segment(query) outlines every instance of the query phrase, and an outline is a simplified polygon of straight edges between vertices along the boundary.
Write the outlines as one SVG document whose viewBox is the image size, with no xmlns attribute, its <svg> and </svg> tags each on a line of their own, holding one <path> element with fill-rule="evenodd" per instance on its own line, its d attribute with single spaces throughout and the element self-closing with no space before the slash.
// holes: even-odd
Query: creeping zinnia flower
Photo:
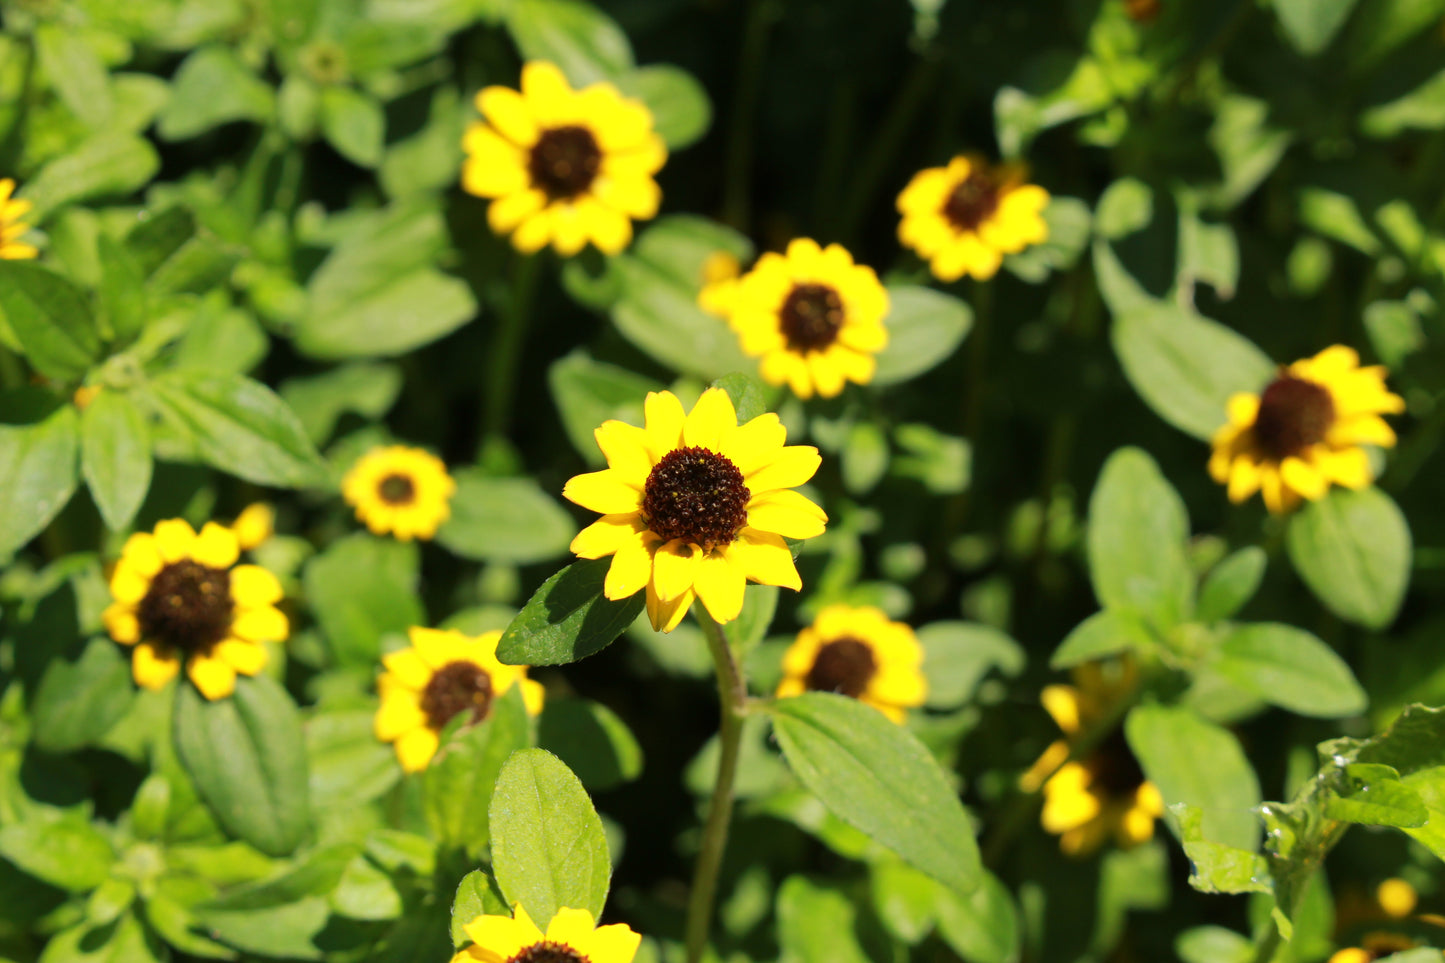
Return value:
<svg viewBox="0 0 1445 963">
<path fill-rule="evenodd" d="M 515 249 L 530 254 L 551 243 L 564 257 L 578 253 L 589 240 L 607 255 L 621 252 L 632 239 L 631 219 L 648 219 L 656 215 L 661 193 L 653 177 L 668 156 L 663 140 L 653 131 L 653 117 L 643 102 L 623 97 L 611 83 L 599 82 L 575 92 L 559 69 L 550 63 L 533 61 L 523 66 L 520 92 L 502 86 L 486 86 L 475 100 L 486 121 L 473 124 L 464 135 L 463 189 L 474 195 L 493 199 L 488 212 L 489 224 L 497 234 L 511 234 Z"/>
<path fill-rule="evenodd" d="M 355 508 L 357 515 L 375 535 L 391 533 L 404 542 L 415 538 L 430 539 L 450 514 L 449 500 L 456 489 L 441 460 L 424 450 L 402 446 L 388 446 L 372 450 L 358 460 L 342 481 L 342 492 L 345 500 Z"/>
<path fill-rule="evenodd" d="M 1041 700 L 1066 737 L 1050 745 L 1020 781 L 1020 788 L 1032 792 L 1042 787 L 1045 799 L 1041 820 L 1044 830 L 1060 835 L 1060 847 L 1065 854 L 1079 856 L 1095 851 L 1112 833 L 1119 847 L 1128 848 L 1153 838 L 1155 820 L 1164 814 L 1163 800 L 1157 788 L 1146 779 L 1121 730 L 1116 728 L 1084 758 L 1068 762 L 1075 742 L 1132 691 L 1136 682 L 1132 662 L 1109 664 L 1116 674 L 1108 675 L 1104 666 L 1089 664 L 1074 669 L 1075 686 L 1049 685 L 1041 693 Z"/>
<path fill-rule="evenodd" d="M 483 915 L 464 925 L 464 931 L 473 942 L 453 956 L 452 963 L 631 963 L 640 943 L 641 936 L 623 923 L 597 927 L 591 913 L 585 909 L 560 908 L 548 924 L 545 936 L 518 902 L 514 907 L 514 917 Z"/>
<path fill-rule="evenodd" d="M 492 700 L 505 694 L 514 685 L 520 685 L 527 711 L 534 716 L 541 711 L 545 692 L 540 684 L 527 678 L 527 667 L 500 664 L 495 653 L 502 633 L 499 629 L 472 638 L 458 631 L 413 627 L 408 631 L 412 647 L 382 656 L 387 671 L 377 680 L 382 702 L 373 726 L 378 740 L 394 743 L 401 766 L 410 773 L 425 769 L 438 749 L 440 732 L 460 713 L 470 713 L 470 725 L 482 721 L 489 712 Z"/>
<path fill-rule="evenodd" d="M 981 281 L 992 278 L 1006 256 L 1048 239 L 1048 228 L 1041 215 L 1050 198 L 1044 188 L 1026 183 L 1024 170 L 1021 165 L 1007 164 L 992 167 L 977 155 L 967 154 L 954 157 L 946 167 L 930 168 L 917 172 L 897 198 L 897 207 L 902 216 L 898 231 L 899 241 L 929 262 L 932 273 L 941 281 L 952 282 L 967 274 Z"/>
<path fill-rule="evenodd" d="M 1215 481 L 1226 484 L 1229 500 L 1239 504 L 1261 490 L 1268 511 L 1279 515 L 1298 507 L 1302 498 L 1317 500 L 1325 495 L 1332 483 L 1359 490 L 1373 482 L 1370 464 L 1362 445 L 1394 446 L 1396 434 L 1379 415 L 1404 411 L 1404 401 L 1384 387 L 1385 370 L 1382 366 L 1359 367 L 1359 356 L 1352 348 L 1336 345 L 1280 370 L 1279 375 L 1258 394 L 1234 394 L 1227 403 L 1228 423 L 1215 432 L 1208 469 Z"/>
<path fill-rule="evenodd" d="M 13 199 L 12 195 L 16 186 L 13 178 L 0 179 L 0 259 L 31 259 L 36 257 L 38 252 L 35 246 L 18 241 L 31 229 L 21 219 L 29 212 L 32 206 L 30 201 Z"/>
<path fill-rule="evenodd" d="M 928 688 L 921 670 L 923 651 L 911 626 L 889 620 L 883 611 L 872 606 L 857 607 L 838 605 L 823 608 L 811 626 L 802 630 L 783 657 L 784 677 L 775 694 L 780 698 L 810 691 L 837 692 L 877 708 L 895 722 L 904 722 L 907 708 L 922 706 Z"/>
<path fill-rule="evenodd" d="M 721 274 L 703 288 L 697 301 L 703 308 L 726 316 L 746 355 L 761 356 L 760 374 L 770 385 L 788 384 L 799 398 L 810 399 L 815 392 L 824 398 L 839 395 L 847 381 L 866 385 L 876 370 L 874 354 L 885 347 L 889 337 L 883 321 L 889 310 L 889 296 L 870 267 L 855 264 L 849 252 L 835 243 L 823 248 L 808 238 L 792 240 L 785 254 L 765 253 L 748 273 L 735 281 Z"/>
<path fill-rule="evenodd" d="M 593 432 L 610 468 L 573 477 L 564 487 L 564 497 L 604 516 L 577 534 L 570 549 L 582 558 L 613 557 L 604 585 L 604 596 L 617 601 L 645 588 L 647 609 L 655 630 L 672 631 L 698 597 L 716 622 L 729 622 L 739 615 L 746 580 L 800 590 L 802 584 L 784 538 L 806 539 L 823 533 L 827 518 L 821 508 L 791 488 L 809 480 L 821 462 L 816 447 L 785 446 L 786 430 L 774 413 L 767 413 L 738 426 L 734 405 L 725 390 L 710 387 L 687 415 L 677 397 L 666 391 L 649 393 L 645 402 L 645 429 L 611 419 Z"/>
<path fill-rule="evenodd" d="M 236 565 L 240 547 L 233 530 L 208 522 L 198 535 L 184 519 L 160 521 L 153 532 L 131 534 L 109 582 L 114 602 L 103 613 L 104 624 L 115 641 L 134 646 L 133 677 L 140 686 L 158 690 L 178 674 L 183 660 L 190 679 L 207 699 L 216 700 L 232 694 L 237 673 L 255 676 L 268 661 L 264 642 L 285 640 L 290 627 L 284 614 L 274 607 L 283 594 L 275 575 L 255 565 Z"/>
</svg>

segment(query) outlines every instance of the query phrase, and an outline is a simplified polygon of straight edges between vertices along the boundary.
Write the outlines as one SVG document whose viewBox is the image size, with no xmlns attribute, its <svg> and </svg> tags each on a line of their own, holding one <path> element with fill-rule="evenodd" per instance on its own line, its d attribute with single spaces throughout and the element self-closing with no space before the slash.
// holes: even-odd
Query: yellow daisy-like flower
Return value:
<svg viewBox="0 0 1445 963">
<path fill-rule="evenodd" d="M 746 580 L 800 590 L 801 581 L 784 538 L 807 539 L 823 533 L 827 518 L 821 508 L 791 488 L 809 481 L 821 463 L 817 449 L 810 446 L 785 446 L 786 430 L 774 413 L 766 413 L 738 426 L 735 407 L 724 389 L 709 388 L 688 414 L 670 391 L 648 393 L 645 403 L 645 429 L 610 419 L 593 432 L 610 468 L 573 477 L 564 487 L 564 497 L 604 516 L 583 530 L 571 542 L 571 551 L 585 559 L 613 557 L 604 585 L 604 596 L 617 601 L 645 588 L 648 612 L 655 630 L 670 632 L 681 620 L 696 597 L 715 621 L 728 622 L 739 616 Z"/>
<path fill-rule="evenodd" d="M 924 704 L 928 686 L 921 670 L 923 651 L 911 626 L 890 620 L 882 610 L 870 606 L 858 607 L 835 605 L 822 609 L 811 626 L 802 630 L 783 657 L 784 678 L 775 692 L 778 697 L 794 696 L 807 691 L 837 692 L 877 708 L 895 722 L 904 723 L 907 709 Z"/>
<path fill-rule="evenodd" d="M 1061 850 L 1071 856 L 1082 856 L 1094 851 L 1112 834 L 1120 847 L 1128 848 L 1152 839 L 1155 821 L 1164 814 L 1163 799 L 1155 785 L 1147 781 L 1121 730 L 1117 728 L 1085 758 L 1068 762 L 1074 742 L 1134 688 L 1137 678 L 1131 661 L 1107 665 L 1087 664 L 1074 669 L 1075 686 L 1049 685 L 1040 693 L 1043 705 L 1066 736 L 1050 745 L 1020 780 L 1020 787 L 1029 793 L 1042 787 L 1045 799 L 1042 814 L 1043 829 L 1060 837 Z"/>
<path fill-rule="evenodd" d="M 394 743 L 399 761 L 406 772 L 424 771 L 438 749 L 440 733 L 457 714 L 469 711 L 472 725 L 486 718 L 493 699 L 502 696 L 514 685 L 520 685 L 528 713 L 540 714 L 544 699 L 543 686 L 527 677 L 528 667 L 501 664 L 495 655 L 502 632 L 498 630 L 471 637 L 457 631 L 413 627 L 408 631 L 412 647 L 383 656 L 386 669 L 377 682 L 382 702 L 373 724 L 377 739 Z"/>
<path fill-rule="evenodd" d="M 234 691 L 236 674 L 255 675 L 265 666 L 269 654 L 262 643 L 285 640 L 289 631 L 288 618 L 275 607 L 282 597 L 281 585 L 272 573 L 255 565 L 236 565 L 241 547 L 233 530 L 208 522 L 198 534 L 184 519 L 159 521 L 153 533 L 131 534 L 109 582 L 114 601 L 102 614 L 108 633 L 120 644 L 134 646 L 133 675 L 138 685 L 158 690 L 178 674 L 183 660 L 189 678 L 208 700 L 224 698 Z"/>
<path fill-rule="evenodd" d="M 476 104 L 486 121 L 473 124 L 464 135 L 463 189 L 474 195 L 493 199 L 488 211 L 489 226 L 498 234 L 511 234 L 515 249 L 531 254 L 550 243 L 564 257 L 578 253 L 589 240 L 607 255 L 621 252 L 632 239 L 632 219 L 649 219 L 656 215 L 661 195 L 653 176 L 663 165 L 668 154 L 661 138 L 653 130 L 653 116 L 642 102 L 622 96 L 612 84 L 603 81 L 575 91 L 554 64 L 534 61 L 523 66 L 520 92 L 501 86 L 487 86 L 477 95 Z"/>
<path fill-rule="evenodd" d="M 442 461 L 424 450 L 402 446 L 387 446 L 370 451 L 356 462 L 342 481 L 342 494 L 373 534 L 391 533 L 405 542 L 413 538 L 430 539 L 450 514 L 449 500 L 456 488 Z"/>
<path fill-rule="evenodd" d="M 876 370 L 875 354 L 887 345 L 888 333 L 882 322 L 890 309 L 888 295 L 872 268 L 855 264 L 849 252 L 835 243 L 823 249 L 813 240 L 802 238 L 791 241 L 785 255 L 765 253 L 748 273 L 735 281 L 722 275 L 704 286 L 697 299 L 700 307 L 726 317 L 747 355 L 760 358 L 760 374 L 770 385 L 786 384 L 801 398 L 838 396 L 847 381 L 866 385 Z"/>
<path fill-rule="evenodd" d="M 598 927 L 587 909 L 560 908 L 548 924 L 544 935 L 518 902 L 514 907 L 514 917 L 483 915 L 464 925 L 464 930 L 473 943 L 465 947 L 453 957 L 452 963 L 631 963 L 640 944 L 641 936 L 623 923 Z"/>
<path fill-rule="evenodd" d="M 898 230 L 899 241 L 929 262 L 932 273 L 941 281 L 952 282 L 967 274 L 981 281 L 994 277 L 1004 256 L 1048 240 L 1048 227 L 1041 214 L 1050 200 L 1047 190 L 1026 182 L 1026 170 L 1019 164 L 990 165 L 978 155 L 966 154 L 953 158 L 946 167 L 930 168 L 917 172 L 897 198 L 897 208 L 902 217 Z"/>
<path fill-rule="evenodd" d="M 17 200 L 12 197 L 16 184 L 12 178 L 0 179 L 0 259 L 33 259 L 39 254 L 36 247 L 18 240 L 30 230 L 29 225 L 20 220 L 31 210 L 32 204 L 27 200 Z"/>
<path fill-rule="evenodd" d="M 1358 490 L 1373 483 L 1369 460 L 1361 445 L 1394 446 L 1396 434 L 1379 415 L 1404 412 L 1404 400 L 1386 389 L 1383 366 L 1360 367 L 1357 351 L 1338 344 L 1280 370 L 1276 378 L 1258 394 L 1234 394 L 1227 403 L 1228 422 L 1214 434 L 1208 469 L 1213 480 L 1226 484 L 1229 501 L 1240 504 L 1259 490 L 1270 513 L 1281 514 L 1295 509 L 1303 499 L 1318 500 L 1335 484 Z"/>
</svg>

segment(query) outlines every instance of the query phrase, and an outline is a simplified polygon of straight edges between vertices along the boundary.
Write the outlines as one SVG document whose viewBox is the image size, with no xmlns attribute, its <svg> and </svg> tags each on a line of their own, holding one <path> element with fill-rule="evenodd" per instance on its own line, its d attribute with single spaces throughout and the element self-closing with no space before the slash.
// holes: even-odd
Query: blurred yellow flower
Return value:
<svg viewBox="0 0 1445 963">
<path fill-rule="evenodd" d="M 932 273 L 941 281 L 952 282 L 967 274 L 979 280 L 991 279 L 1000 267 L 1004 255 L 1016 253 L 1048 239 L 1048 227 L 1041 214 L 1049 202 L 1049 193 L 1041 187 L 1026 183 L 1026 170 L 1016 163 L 991 166 L 978 155 L 966 154 L 954 157 L 947 166 L 920 170 L 897 197 L 897 208 L 902 217 L 898 230 L 899 241 L 929 262 Z"/>
<path fill-rule="evenodd" d="M 603 81 L 575 91 L 555 65 L 534 60 L 523 66 L 520 91 L 492 85 L 479 92 L 475 103 L 485 119 L 470 126 L 464 137 L 463 189 L 474 195 L 492 199 L 488 213 L 489 224 L 496 234 L 509 234 L 516 249 L 530 254 L 551 243 L 559 254 L 571 257 L 590 241 L 606 254 L 616 254 L 626 248 L 632 237 L 631 220 L 655 217 L 662 195 L 653 177 L 667 159 L 666 146 L 653 129 L 653 116 L 643 102 L 622 96 L 612 84 Z"/>
<path fill-rule="evenodd" d="M 114 602 L 102 613 L 108 633 L 120 644 L 134 646 L 133 675 L 138 685 L 158 690 L 178 674 L 183 660 L 189 678 L 208 700 L 224 698 L 234 691 L 236 674 L 255 675 L 266 665 L 268 654 L 263 642 L 283 641 L 290 631 L 286 616 L 274 606 L 282 599 L 282 588 L 273 573 L 254 565 L 237 565 L 240 547 L 232 529 L 208 522 L 198 535 L 184 519 L 160 521 L 153 532 L 131 534 L 109 581 Z"/>
<path fill-rule="evenodd" d="M 1419 946 L 1419 942 L 1403 934 L 1382 931 L 1367 933 L 1361 940 L 1361 946 L 1339 949 L 1329 957 L 1328 963 L 1370 963 Z"/>
<path fill-rule="evenodd" d="M 442 461 L 424 450 L 402 446 L 388 446 L 372 450 L 358 460 L 342 480 L 342 493 L 346 501 L 355 508 L 357 516 L 375 534 L 393 533 L 399 540 L 408 541 L 414 538 L 430 539 L 450 514 L 449 501 L 455 490 L 455 484 Z"/>
<path fill-rule="evenodd" d="M 645 403 L 645 429 L 610 419 L 593 432 L 610 468 L 573 477 L 564 487 L 564 497 L 604 516 L 580 532 L 571 543 L 571 551 L 583 558 L 613 557 L 603 588 L 607 599 L 623 599 L 645 588 L 648 612 L 655 630 L 667 632 L 676 627 L 697 597 L 717 623 L 735 620 L 741 609 L 746 580 L 800 590 L 801 582 L 784 538 L 804 539 L 823 533 L 827 517 L 821 508 L 790 488 L 810 480 L 821 462 L 816 447 L 785 446 L 786 430 L 774 413 L 765 413 L 740 426 L 728 392 L 710 387 L 688 414 L 670 391 L 648 393 Z"/>
<path fill-rule="evenodd" d="M 561 907 L 548 924 L 545 936 L 518 902 L 514 907 L 514 917 L 483 915 L 463 925 L 464 931 L 473 942 L 453 956 L 452 963 L 631 963 L 642 937 L 623 923 L 598 927 L 588 910 Z"/>
<path fill-rule="evenodd" d="M 257 502 L 247 506 L 237 517 L 231 527 L 237 538 L 241 550 L 249 550 L 255 548 L 271 537 L 274 531 L 275 512 L 268 503 Z"/>
<path fill-rule="evenodd" d="M 827 691 L 840 693 L 877 708 L 895 722 L 903 723 L 907 709 L 923 705 L 928 686 L 921 670 L 923 653 L 913 629 L 904 623 L 890 621 L 883 611 L 872 606 L 856 607 L 836 605 L 823 608 L 810 627 L 803 629 L 783 657 L 784 678 L 775 693 L 779 697 L 798 695 L 806 691 Z"/>
<path fill-rule="evenodd" d="M 38 253 L 37 247 L 19 241 L 31 228 L 21 220 L 33 208 L 29 200 L 17 200 L 12 197 L 16 184 L 12 178 L 0 179 L 0 259 L 31 259 L 36 257 Z"/>
<path fill-rule="evenodd" d="M 1259 394 L 1239 393 L 1228 399 L 1228 422 L 1214 434 L 1208 469 L 1213 480 L 1225 484 L 1230 502 L 1241 503 L 1260 490 L 1269 511 L 1278 515 L 1295 509 L 1303 498 L 1318 500 L 1335 484 L 1359 490 L 1373 482 L 1369 461 L 1362 445 L 1394 446 L 1396 434 L 1379 415 L 1404 412 L 1404 400 L 1385 389 L 1385 369 L 1381 366 L 1360 367 L 1356 350 L 1338 344 L 1283 369 Z"/>
<path fill-rule="evenodd" d="M 502 633 L 499 629 L 472 638 L 458 631 L 413 627 L 408 631 L 412 647 L 383 656 L 386 671 L 377 679 L 381 702 L 373 727 L 378 740 L 394 743 L 399 762 L 408 773 L 425 769 L 438 749 L 440 733 L 457 714 L 469 711 L 472 725 L 483 720 L 489 712 L 492 700 L 505 694 L 514 685 L 520 685 L 528 713 L 539 714 L 545 697 L 541 684 L 527 678 L 528 667 L 501 664 L 495 655 Z"/>
</svg>

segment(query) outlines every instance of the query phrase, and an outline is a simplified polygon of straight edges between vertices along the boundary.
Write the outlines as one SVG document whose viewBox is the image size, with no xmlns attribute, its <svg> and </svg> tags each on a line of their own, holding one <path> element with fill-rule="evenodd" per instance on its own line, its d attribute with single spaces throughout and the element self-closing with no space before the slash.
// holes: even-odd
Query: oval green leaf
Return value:
<svg viewBox="0 0 1445 963">
<path fill-rule="evenodd" d="M 531 478 L 496 478 L 474 469 L 463 469 L 454 473 L 456 488 L 450 503 L 450 516 L 436 532 L 436 541 L 456 554 L 469 559 L 527 564 L 554 558 L 566 552 L 576 528 L 571 516 Z"/>
<path fill-rule="evenodd" d="M 1288 625 L 1273 623 L 1243 625 L 1227 637 L 1220 646 L 1214 669 L 1237 686 L 1266 701 L 1301 715 L 1325 718 L 1339 718 L 1358 714 L 1367 708 L 1368 699 L 1346 662 L 1331 648 L 1312 634 Z"/>
<path fill-rule="evenodd" d="M 88 299 L 83 291 L 66 277 L 32 262 L 0 259 L 0 311 L 19 343 L 26 358 L 34 369 L 47 377 L 63 381 L 79 379 L 99 357 L 100 343 Z"/>
<path fill-rule="evenodd" d="M 45 528 L 68 502 L 77 482 L 78 418 L 72 405 L 60 405 L 43 418 L 0 424 L 0 559 L 7 558 Z"/>
<path fill-rule="evenodd" d="M 1373 629 L 1383 629 L 1393 621 L 1403 599 L 1410 575 L 1412 537 L 1407 521 L 1394 501 L 1376 487 L 1356 491 L 1336 489 L 1324 498 L 1307 504 L 1290 520 L 1286 541 L 1290 561 L 1312 592 L 1323 604 L 1342 619 Z"/>
<path fill-rule="evenodd" d="M 141 412 L 125 393 L 103 389 L 90 402 L 81 415 L 81 469 L 92 496 L 107 527 L 114 531 L 122 531 L 128 527 L 142 504 L 149 488 L 153 469 L 149 426 Z"/>
<path fill-rule="evenodd" d="M 887 289 L 891 307 L 884 321 L 889 337 L 888 344 L 877 356 L 877 368 L 871 383 L 878 385 L 887 385 L 909 380 L 933 368 L 951 356 L 970 330 L 973 318 L 970 307 L 959 299 L 932 289 L 916 286 L 892 286 Z"/>
<path fill-rule="evenodd" d="M 124 715 L 134 699 L 135 691 L 130 682 L 131 670 L 129 659 L 111 639 L 98 637 L 92 639 L 71 658 L 58 657 L 50 659 L 34 695 L 32 705 L 35 745 L 52 752 L 69 752 L 95 743 Z"/>
<path fill-rule="evenodd" d="M 498 647 L 498 658 L 508 665 L 557 665 L 575 662 L 605 648 L 632 623 L 644 605 L 644 593 L 640 591 L 625 599 L 613 601 L 603 597 L 603 586 L 611 558 L 579 561 L 562 569 L 543 584 L 506 629 Z"/>
</svg>

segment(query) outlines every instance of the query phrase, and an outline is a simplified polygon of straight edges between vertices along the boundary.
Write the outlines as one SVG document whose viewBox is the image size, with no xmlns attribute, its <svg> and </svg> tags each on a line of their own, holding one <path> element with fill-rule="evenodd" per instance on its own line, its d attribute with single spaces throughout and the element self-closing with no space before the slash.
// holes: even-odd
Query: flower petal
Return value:
<svg viewBox="0 0 1445 963">
<path fill-rule="evenodd" d="M 749 473 L 745 473 L 745 482 L 754 496 L 771 490 L 793 488 L 810 480 L 821 464 L 821 457 L 816 447 L 809 446 L 788 446 L 778 450 L 776 457 Z"/>
<path fill-rule="evenodd" d="M 690 588 L 675 599 L 664 601 L 657 594 L 653 582 L 649 582 L 647 587 L 646 604 L 650 621 L 655 631 L 666 633 L 672 631 L 680 622 L 687 612 L 695 598 L 695 591 Z"/>
<path fill-rule="evenodd" d="M 709 388 L 703 392 L 684 423 L 683 436 L 687 445 L 705 448 L 715 453 L 724 454 L 724 443 L 731 438 L 737 426 L 736 410 L 728 393 L 720 388 Z"/>
<path fill-rule="evenodd" d="M 678 398 L 669 391 L 648 392 L 644 405 L 648 449 L 651 461 L 655 464 L 671 451 L 682 446 L 683 427 L 687 417 Z"/>
<path fill-rule="evenodd" d="M 744 598 L 745 577 L 741 565 L 733 561 L 725 550 L 704 554 L 695 567 L 695 590 L 711 617 L 720 624 L 735 620 L 740 613 Z"/>
<path fill-rule="evenodd" d="M 635 536 L 646 529 L 646 523 L 637 512 L 604 515 L 576 535 L 569 546 L 570 550 L 579 557 L 589 559 L 601 558 L 614 553 Z"/>
<path fill-rule="evenodd" d="M 698 546 L 675 539 L 656 549 L 653 558 L 652 584 L 661 600 L 669 601 L 694 588 L 698 563 L 704 554 Z"/>
<path fill-rule="evenodd" d="M 620 545 L 614 554 L 604 582 L 604 596 L 612 601 L 627 598 L 646 587 L 653 573 L 653 556 L 648 547 L 648 539 L 639 531 Z"/>
<path fill-rule="evenodd" d="M 247 564 L 237 566 L 230 571 L 231 589 L 232 598 L 238 605 L 246 607 L 257 607 L 274 604 L 282 600 L 283 594 L 280 582 L 273 573 L 261 567 Z"/>
<path fill-rule="evenodd" d="M 638 488 L 644 484 L 654 464 L 648 454 L 647 435 L 646 430 L 615 420 L 609 420 L 594 430 L 594 436 L 601 451 L 607 459 L 609 468 L 625 479 L 634 480 Z"/>
<path fill-rule="evenodd" d="M 399 761 L 404 771 L 414 773 L 425 769 L 435 754 L 439 745 L 439 734 L 428 727 L 419 727 L 402 734 L 394 744 Z"/>
<path fill-rule="evenodd" d="M 188 676 L 205 698 L 212 701 L 230 696 L 234 691 L 237 671 L 227 662 L 213 655 L 195 653 L 189 659 L 186 666 Z"/>
<path fill-rule="evenodd" d="M 599 471 L 574 476 L 564 485 L 563 496 L 587 509 L 604 514 L 618 514 L 636 512 L 642 508 L 642 492 L 631 480 L 610 468 Z"/>
<path fill-rule="evenodd" d="M 153 691 L 161 689 L 177 675 L 181 666 L 179 655 L 173 650 L 164 650 L 149 642 L 141 642 L 134 647 L 132 671 L 135 682 L 142 687 Z"/>
<path fill-rule="evenodd" d="M 218 569 L 226 569 L 235 564 L 239 556 L 239 541 L 233 531 L 214 522 L 207 522 L 195 540 L 191 552 L 192 557 L 201 564 Z"/>
<path fill-rule="evenodd" d="M 414 694 L 398 689 L 392 689 L 383 696 L 380 707 L 374 719 L 374 733 L 377 739 L 388 742 L 395 741 L 408 731 L 426 725 L 426 715 L 421 709 Z"/>
<path fill-rule="evenodd" d="M 752 498 L 747 505 L 747 525 L 758 530 L 776 533 L 787 538 L 805 539 L 821 535 L 825 529 L 827 516 L 817 505 L 796 491 L 783 489 L 765 492 Z"/>
<path fill-rule="evenodd" d="M 803 587 L 791 552 L 781 536 L 745 527 L 725 550 L 746 578 L 761 584 L 780 586 L 798 591 Z"/>
</svg>

